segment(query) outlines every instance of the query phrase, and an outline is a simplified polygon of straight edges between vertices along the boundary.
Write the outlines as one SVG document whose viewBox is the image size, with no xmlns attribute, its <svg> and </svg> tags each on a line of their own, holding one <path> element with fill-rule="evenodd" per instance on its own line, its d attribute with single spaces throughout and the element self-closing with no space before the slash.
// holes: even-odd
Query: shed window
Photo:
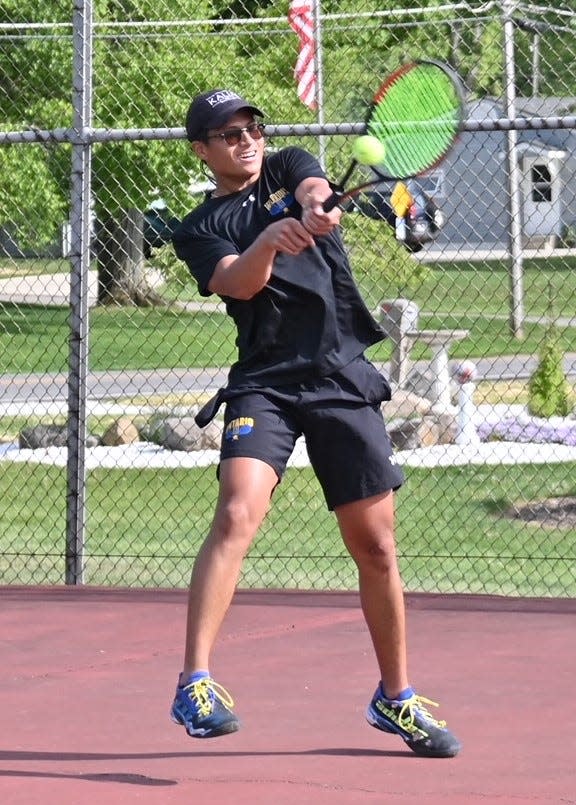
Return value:
<svg viewBox="0 0 576 805">
<path fill-rule="evenodd" d="M 550 170 L 546 164 L 534 164 L 531 169 L 532 197 L 532 201 L 536 203 L 547 202 L 552 202 L 552 187 Z"/>
</svg>

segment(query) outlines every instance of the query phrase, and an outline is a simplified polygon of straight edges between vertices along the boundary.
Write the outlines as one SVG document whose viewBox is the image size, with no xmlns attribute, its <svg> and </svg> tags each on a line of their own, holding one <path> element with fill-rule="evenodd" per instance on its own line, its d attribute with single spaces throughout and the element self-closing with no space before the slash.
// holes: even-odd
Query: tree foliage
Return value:
<svg viewBox="0 0 576 805">
<path fill-rule="evenodd" d="M 69 150 L 49 148 L 39 145 L 32 148 L 16 144 L 0 147 L 0 226 L 5 226 L 9 234 L 15 237 L 21 249 L 33 251 L 54 241 L 57 234 L 57 222 L 66 220 L 67 200 L 65 190 L 67 186 L 62 175 L 62 157 L 69 157 Z M 32 199 L 34 203 L 24 203 L 22 199 Z"/>
<path fill-rule="evenodd" d="M 369 305 L 376 306 L 381 301 L 383 292 L 387 295 L 400 297 L 411 294 L 422 285 L 430 273 L 429 267 L 413 258 L 404 246 L 396 239 L 392 228 L 381 220 L 371 219 L 358 212 L 351 212 L 343 216 L 342 223 L 344 241 L 350 255 L 351 262 L 355 276 Z"/>
<path fill-rule="evenodd" d="M 182 127 L 189 100 L 196 92 L 215 86 L 231 86 L 262 104 L 270 123 L 317 122 L 316 113 L 303 106 L 296 96 L 293 74 L 299 43 L 287 23 L 287 0 L 173 0 L 94 0 L 95 31 L 93 127 L 104 129 Z M 471 7 L 444 6 L 432 14 L 425 9 L 439 6 L 434 0 L 420 0 L 417 13 L 407 0 L 323 0 L 322 54 L 325 122 L 358 121 L 379 79 L 403 60 L 421 54 L 447 60 L 459 69 L 473 95 L 501 96 L 503 89 L 502 16 L 497 4 L 480 14 Z M 71 128 L 72 124 L 71 85 L 73 54 L 71 30 L 72 4 L 59 2 L 40 12 L 37 0 L 4 0 L 0 7 L 0 23 L 22 23 L 17 29 L 0 29 L 0 109 L 3 130 Z M 93 161 L 95 201 L 98 214 L 111 214 L 131 206 L 145 207 L 156 188 L 179 213 L 191 205 L 188 189 L 191 179 L 201 179 L 197 163 L 190 157 L 185 142 L 145 142 L 96 144 Z M 0 197 L 8 200 L 0 211 L 4 220 L 39 222 L 42 237 L 46 236 L 41 219 L 64 214 L 69 190 L 69 149 L 61 145 L 49 153 L 41 147 L 20 149 L 3 155 L 5 170 L 0 171 Z M 574 72 L 565 67 L 574 60 L 574 33 L 567 28 L 555 30 L 553 9 L 538 21 L 548 27 L 540 38 L 543 57 L 542 91 L 565 96 L 570 86 L 576 95 Z M 517 28 L 518 90 L 526 90 L 530 82 L 532 31 Z M 329 140 L 326 164 L 335 172 L 345 160 L 343 137 Z M 24 23 L 47 21 L 51 23 L 41 28 L 28 28 Z M 30 192 L 29 175 L 35 175 L 34 192 Z"/>
</svg>

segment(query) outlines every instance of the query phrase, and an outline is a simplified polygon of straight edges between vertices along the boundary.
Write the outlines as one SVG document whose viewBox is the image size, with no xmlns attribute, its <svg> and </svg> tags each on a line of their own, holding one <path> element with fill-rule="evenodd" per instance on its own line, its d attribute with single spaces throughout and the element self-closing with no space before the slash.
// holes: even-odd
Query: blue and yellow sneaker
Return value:
<svg viewBox="0 0 576 805">
<path fill-rule="evenodd" d="M 387 732 L 398 734 L 412 751 L 421 756 L 432 757 L 455 757 L 461 748 L 460 741 L 446 728 L 446 721 L 437 721 L 426 708 L 426 705 L 439 706 L 436 702 L 417 695 L 410 688 L 403 692 L 400 699 L 394 700 L 387 699 L 379 685 L 367 710 L 366 715 L 368 722 L 377 729 Z"/>
<path fill-rule="evenodd" d="M 191 679 L 182 686 L 177 686 L 175 698 L 171 710 L 171 717 L 174 722 L 183 726 L 191 737 L 202 738 L 209 738 L 219 736 L 237 731 L 240 726 L 239 720 L 231 709 L 234 703 L 229 693 L 211 678 L 207 676 L 194 681 Z"/>
</svg>

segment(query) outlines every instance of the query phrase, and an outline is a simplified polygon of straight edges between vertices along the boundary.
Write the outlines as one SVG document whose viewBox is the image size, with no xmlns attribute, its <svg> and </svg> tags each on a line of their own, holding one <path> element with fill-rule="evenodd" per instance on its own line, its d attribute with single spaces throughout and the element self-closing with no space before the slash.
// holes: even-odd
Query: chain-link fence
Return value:
<svg viewBox="0 0 576 805">
<path fill-rule="evenodd" d="M 425 56 L 447 61 L 457 69 L 467 86 L 467 120 L 456 148 L 441 166 L 405 186 L 408 201 L 401 215 L 391 203 L 394 184 L 361 199 L 343 218 L 344 233 L 362 293 L 391 336 L 369 353 L 395 381 L 395 398 L 383 408 L 408 482 L 398 495 L 398 537 L 404 581 L 409 590 L 567 596 L 576 594 L 576 431 L 574 381 L 576 374 L 576 3 L 466 2 L 412 10 L 385 0 L 318 0 L 309 4 L 315 56 L 315 108 L 302 104 L 293 72 L 300 47 L 285 0 L 93 1 L 55 2 L 44 15 L 31 0 L 5 0 L 0 9 L 0 439 L 1 584 L 73 583 L 183 586 L 214 509 L 220 425 L 198 432 L 193 414 L 224 382 L 234 355 L 234 332 L 217 299 L 201 297 L 169 245 L 171 229 L 212 185 L 184 141 L 183 120 L 191 95 L 214 86 L 232 87 L 265 109 L 269 149 L 297 143 L 317 154 L 334 179 L 348 163 L 353 134 L 362 131 L 363 107 L 383 76 L 410 58 Z M 245 566 L 241 585 L 339 589 L 355 586 L 355 574 L 300 445 Z"/>
</svg>

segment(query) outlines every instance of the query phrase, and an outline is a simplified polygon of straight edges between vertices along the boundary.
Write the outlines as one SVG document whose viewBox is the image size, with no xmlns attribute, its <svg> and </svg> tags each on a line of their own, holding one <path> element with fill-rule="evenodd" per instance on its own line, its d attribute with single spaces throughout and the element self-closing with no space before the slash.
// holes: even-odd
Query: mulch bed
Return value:
<svg viewBox="0 0 576 805">
<path fill-rule="evenodd" d="M 509 511 L 509 516 L 534 524 L 554 528 L 576 528 L 576 497 L 566 497 L 562 498 L 550 498 L 539 501 L 530 502 Z"/>
</svg>

